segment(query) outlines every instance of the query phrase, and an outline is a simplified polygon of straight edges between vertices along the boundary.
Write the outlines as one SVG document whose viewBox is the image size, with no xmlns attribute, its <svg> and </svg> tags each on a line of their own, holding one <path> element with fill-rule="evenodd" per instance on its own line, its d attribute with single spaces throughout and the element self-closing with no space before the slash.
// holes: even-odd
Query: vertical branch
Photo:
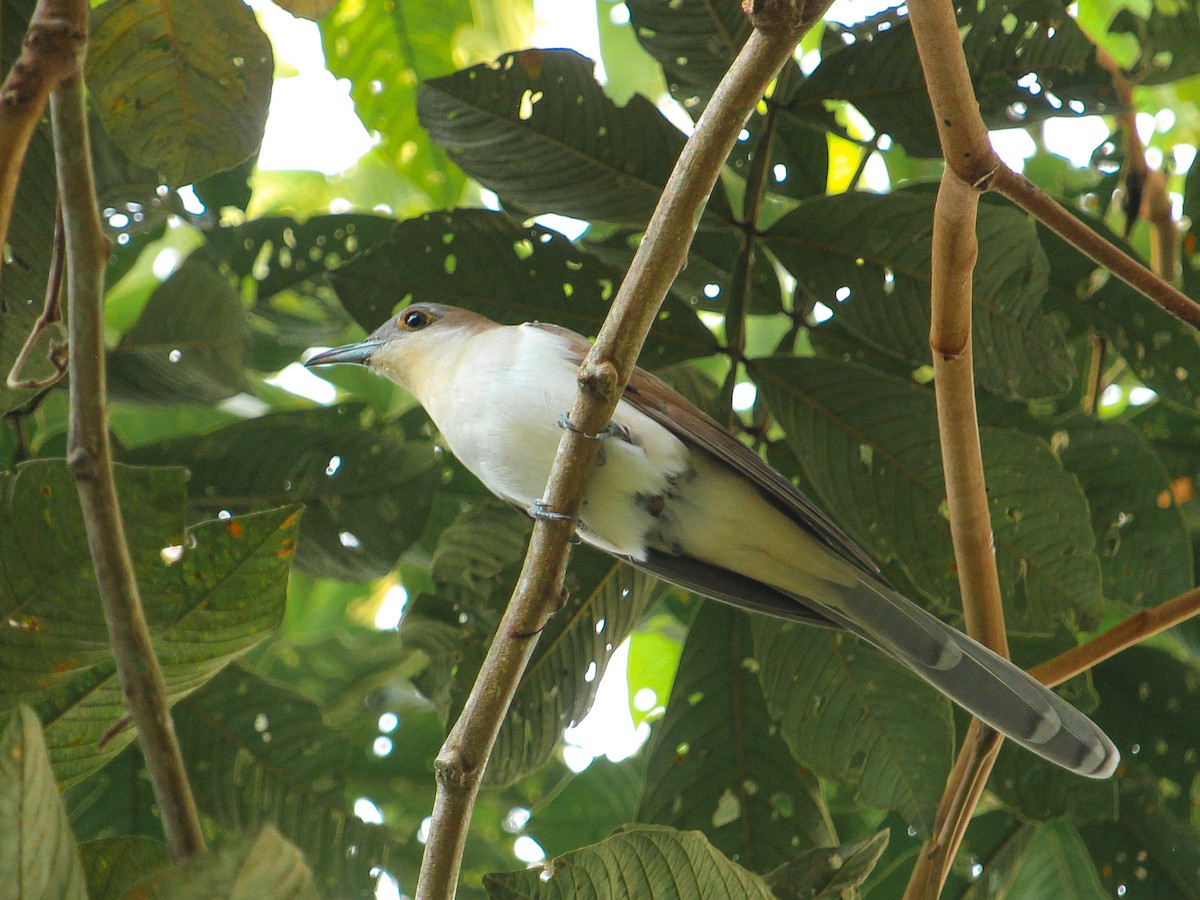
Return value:
<svg viewBox="0 0 1200 900">
<path fill-rule="evenodd" d="M 176 861 L 205 849 L 198 819 L 169 712 L 165 687 L 138 592 L 116 495 L 107 422 L 102 310 L 108 244 L 101 229 L 92 170 L 81 71 L 89 5 L 83 0 L 73 4 L 75 35 L 79 44 L 75 73 L 60 83 L 51 96 L 51 115 L 68 266 L 67 284 L 70 364 L 71 370 L 68 464 L 77 485 L 99 592 L 126 701 L 137 730 L 160 810 L 168 846 Z"/>
<path fill-rule="evenodd" d="M 746 0 L 755 29 L 723 79 L 680 156 L 596 342 L 579 370 L 579 390 L 569 415 L 575 429 L 565 429 L 545 493 L 546 508 L 566 518 L 537 519 L 519 581 L 466 704 L 435 762 L 438 789 L 417 891 L 418 900 L 439 900 L 454 896 L 472 811 L 484 770 L 503 719 L 540 632 L 560 599 L 570 538 L 599 444 L 583 435 L 600 433 L 610 420 L 666 292 L 683 266 L 702 209 L 747 117 L 801 36 L 822 16 L 829 0 Z"/>
</svg>

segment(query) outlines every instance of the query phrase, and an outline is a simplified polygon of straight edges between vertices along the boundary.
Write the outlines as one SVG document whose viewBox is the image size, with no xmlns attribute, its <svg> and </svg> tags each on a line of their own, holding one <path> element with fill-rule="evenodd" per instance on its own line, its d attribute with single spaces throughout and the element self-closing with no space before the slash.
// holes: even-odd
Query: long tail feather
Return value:
<svg viewBox="0 0 1200 900">
<path fill-rule="evenodd" d="M 1115 771 L 1121 756 L 1111 741 L 1090 719 L 1017 666 L 918 607 L 888 587 L 865 579 L 858 585 L 844 590 L 837 610 L 819 606 L 820 612 L 897 658 L 962 707 L 1025 748 L 1075 773 L 1094 778 L 1107 778 Z"/>
</svg>

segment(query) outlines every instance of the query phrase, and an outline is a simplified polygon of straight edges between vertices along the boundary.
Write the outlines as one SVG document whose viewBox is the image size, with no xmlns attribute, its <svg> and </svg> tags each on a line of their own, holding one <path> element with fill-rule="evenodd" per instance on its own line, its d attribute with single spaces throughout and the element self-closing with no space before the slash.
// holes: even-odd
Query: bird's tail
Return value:
<svg viewBox="0 0 1200 900">
<path fill-rule="evenodd" d="M 1018 667 L 927 612 L 888 587 L 864 578 L 858 585 L 842 590 L 837 610 L 821 606 L 821 612 L 898 659 L 976 717 L 1034 753 L 1073 772 L 1092 778 L 1109 778 L 1120 762 L 1120 754 L 1109 738 L 1090 719 Z"/>
</svg>

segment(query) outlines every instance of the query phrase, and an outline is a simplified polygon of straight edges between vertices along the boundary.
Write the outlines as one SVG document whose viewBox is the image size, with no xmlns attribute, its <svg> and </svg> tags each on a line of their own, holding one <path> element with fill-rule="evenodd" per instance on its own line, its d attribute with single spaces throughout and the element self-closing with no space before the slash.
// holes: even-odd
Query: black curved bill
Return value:
<svg viewBox="0 0 1200 900">
<path fill-rule="evenodd" d="M 335 348 L 316 354 L 304 362 L 305 367 L 342 363 L 366 365 L 375 351 L 381 346 L 382 342 L 374 340 L 364 341 Z"/>
</svg>

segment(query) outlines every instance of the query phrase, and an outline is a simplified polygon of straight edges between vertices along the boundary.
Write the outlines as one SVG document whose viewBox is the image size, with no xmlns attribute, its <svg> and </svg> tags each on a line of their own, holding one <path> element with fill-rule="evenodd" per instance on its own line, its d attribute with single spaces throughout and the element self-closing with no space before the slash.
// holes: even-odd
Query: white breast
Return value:
<svg viewBox="0 0 1200 900">
<path fill-rule="evenodd" d="M 455 373 L 445 373 L 453 388 L 440 390 L 425 406 L 455 455 L 496 495 L 525 509 L 541 498 L 562 433 L 557 421 L 570 409 L 576 393 L 576 367 L 561 339 L 550 331 L 524 326 L 491 329 L 472 336 Z M 656 525 L 649 499 L 670 491 L 670 481 L 689 470 L 689 451 L 676 437 L 623 401 L 614 416 L 614 423 L 629 433 L 632 443 L 612 438 L 605 441 L 602 465 L 595 468 L 580 517 L 581 537 L 605 550 L 644 559 L 646 536 Z"/>
</svg>

